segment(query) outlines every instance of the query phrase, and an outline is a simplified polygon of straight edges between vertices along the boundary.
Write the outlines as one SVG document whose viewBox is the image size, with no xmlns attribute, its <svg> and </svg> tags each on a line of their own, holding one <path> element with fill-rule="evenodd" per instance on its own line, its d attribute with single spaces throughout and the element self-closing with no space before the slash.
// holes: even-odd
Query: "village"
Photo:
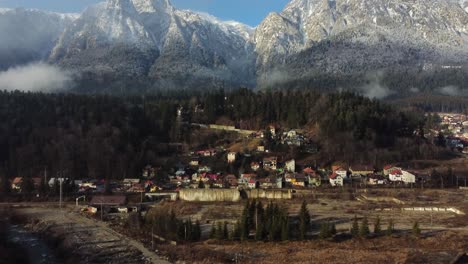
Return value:
<svg viewBox="0 0 468 264">
<path fill-rule="evenodd" d="M 149 165 L 145 167 L 139 177 L 107 181 L 103 179 L 83 179 L 75 180 L 59 177 L 33 177 L 34 190 L 38 193 L 45 183 L 47 188 L 57 188 L 62 182 L 71 193 L 84 194 L 109 193 L 154 193 L 162 191 L 178 191 L 182 189 L 296 189 L 342 187 L 346 185 L 361 187 L 413 187 L 418 183 L 428 181 L 431 176 L 418 172 L 414 172 L 397 166 L 387 165 L 382 168 L 377 168 L 370 164 L 362 164 L 348 165 L 341 163 L 334 164 L 329 167 L 324 167 L 314 164 L 300 164 L 294 159 L 283 159 L 284 153 L 272 153 L 263 145 L 258 145 L 254 151 L 246 153 L 235 152 L 227 150 L 223 147 L 195 150 L 180 158 L 179 162 L 163 180 L 161 176 L 160 169 Z M 275 128 L 270 128 L 270 133 L 275 139 L 288 146 L 303 147 L 304 151 L 311 153 L 318 152 L 318 146 L 296 131 L 292 130 L 285 132 L 277 137 Z M 15 177 L 11 184 L 11 189 L 21 194 L 23 186 L 23 177 Z M 226 170 L 216 170 L 210 165 L 223 163 Z M 254 132 L 248 137 L 263 138 L 263 132 Z"/>
</svg>

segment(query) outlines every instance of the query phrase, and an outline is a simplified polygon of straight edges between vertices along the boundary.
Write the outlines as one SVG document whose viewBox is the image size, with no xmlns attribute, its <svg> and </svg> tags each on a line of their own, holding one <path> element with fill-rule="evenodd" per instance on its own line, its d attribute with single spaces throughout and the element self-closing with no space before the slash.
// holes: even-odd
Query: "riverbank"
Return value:
<svg viewBox="0 0 468 264">
<path fill-rule="evenodd" d="M 29 264 L 28 258 L 23 254 L 24 248 L 20 245 L 12 242 L 9 238 L 9 216 L 8 211 L 0 208 L 0 256 L 1 256 L 0 260 L 0 264 L 14 263 L 19 264 Z"/>
<path fill-rule="evenodd" d="M 151 263 L 164 264 L 169 263 L 158 256 L 153 252 L 147 249 L 139 242 L 122 235 L 114 231 L 104 223 L 83 217 L 76 211 L 64 209 L 61 211 L 57 208 L 24 208 L 14 208 L 14 215 L 26 222 L 25 227 L 33 232 L 37 232 L 50 241 L 55 244 L 56 249 L 64 259 L 64 263 L 81 263 L 85 264 L 90 263 L 131 263 Z"/>
</svg>

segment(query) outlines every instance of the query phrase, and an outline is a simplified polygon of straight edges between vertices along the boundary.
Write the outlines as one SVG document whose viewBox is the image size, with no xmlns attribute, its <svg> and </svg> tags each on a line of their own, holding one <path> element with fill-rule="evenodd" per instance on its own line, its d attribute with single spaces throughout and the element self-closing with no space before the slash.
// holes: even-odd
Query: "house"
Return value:
<svg viewBox="0 0 468 264">
<path fill-rule="evenodd" d="M 224 186 L 224 181 L 221 179 L 216 179 L 218 180 L 213 180 L 213 182 L 212 186 L 215 188 L 224 188 L 225 184 Z"/>
<path fill-rule="evenodd" d="M 126 187 L 130 187 L 136 184 L 139 184 L 140 183 L 140 179 L 132 179 L 128 178 L 123 180 L 123 185 Z"/>
<path fill-rule="evenodd" d="M 383 170 L 383 174 L 386 176 L 388 176 L 390 173 L 391 172 L 395 170 L 401 170 L 401 168 L 391 165 L 388 165 L 384 166 Z"/>
<path fill-rule="evenodd" d="M 226 184 L 227 185 L 232 188 L 234 188 L 238 186 L 238 180 L 235 175 L 229 174 L 231 175 L 227 175 L 224 179 L 224 180 Z"/>
<path fill-rule="evenodd" d="M 227 159 L 228 163 L 233 163 L 235 162 L 237 153 L 235 152 L 229 152 L 227 155 Z"/>
<path fill-rule="evenodd" d="M 12 190 L 21 190 L 21 186 L 23 179 L 22 177 L 15 177 L 12 182 L 11 185 Z"/>
<path fill-rule="evenodd" d="M 196 158 L 192 158 L 189 163 L 189 165 L 194 167 L 199 166 L 200 163 L 199 158 L 195 157 Z"/>
<path fill-rule="evenodd" d="M 209 149 L 205 150 L 200 150 L 196 152 L 197 155 L 207 157 L 211 157 L 216 155 L 217 153 L 218 152 L 214 149 Z"/>
<path fill-rule="evenodd" d="M 200 168 L 199 166 L 198 172 L 201 173 L 206 172 L 210 172 L 211 170 L 211 168 L 207 166 L 201 166 Z"/>
<path fill-rule="evenodd" d="M 253 171 L 257 171 L 260 167 L 260 163 L 256 162 L 252 162 L 250 165 L 250 166 Z"/>
<path fill-rule="evenodd" d="M 257 178 L 251 178 L 248 182 L 248 187 L 251 189 L 257 189 L 259 186 L 259 182 L 255 179 Z"/>
<path fill-rule="evenodd" d="M 342 179 L 347 179 L 347 170 L 343 168 L 344 167 L 338 165 L 334 165 L 333 167 L 332 165 L 332 172 L 337 174 L 337 175 L 341 176 Z"/>
<path fill-rule="evenodd" d="M 256 174 L 248 173 L 243 173 L 245 174 L 241 174 L 241 176 L 238 181 L 238 185 L 248 187 L 248 182 L 249 184 L 250 179 L 254 179 L 258 176 Z"/>
<path fill-rule="evenodd" d="M 403 173 L 401 169 L 393 169 L 393 170 L 389 172 L 388 177 L 389 175 L 389 180 L 393 182 L 397 182 L 402 181 L 402 177 Z"/>
<path fill-rule="evenodd" d="M 309 185 L 309 181 L 308 176 L 307 176 L 304 174 L 295 174 L 295 178 L 292 181 L 293 186 L 298 187 L 307 187 Z"/>
<path fill-rule="evenodd" d="M 373 185 L 384 185 L 388 183 L 387 179 L 382 175 L 379 175 L 371 174 L 367 176 L 367 178 L 368 184 Z"/>
<path fill-rule="evenodd" d="M 286 173 L 284 177 L 285 181 L 285 182 L 290 183 L 292 183 L 295 178 L 295 177 L 294 173 Z"/>
<path fill-rule="evenodd" d="M 374 171 L 373 166 L 363 165 L 354 165 L 349 168 L 352 176 L 366 176 L 370 174 L 374 173 Z"/>
<path fill-rule="evenodd" d="M 93 196 L 89 204 L 91 206 L 97 207 L 101 206 L 112 207 L 122 206 L 126 205 L 127 201 L 127 200 L 126 196 L 122 195 L 118 195 L 110 196 L 112 195 L 103 196 L 97 195 L 99 196 Z"/>
<path fill-rule="evenodd" d="M 274 125 L 270 125 L 269 128 L 271 136 L 274 137 L 276 136 L 276 127 Z"/>
<path fill-rule="evenodd" d="M 329 181 L 331 185 L 332 186 L 334 187 L 339 186 L 343 186 L 344 182 L 344 178 L 340 175 L 336 173 L 331 173 L 333 174 L 329 175 Z"/>
<path fill-rule="evenodd" d="M 55 187 L 53 186 L 57 183 L 68 181 L 68 178 L 50 178 L 49 182 L 48 183 L 48 184 L 50 188 Z"/>
<path fill-rule="evenodd" d="M 406 171 L 402 171 L 402 175 L 401 177 L 402 181 L 406 184 L 409 184 L 416 183 L 416 177 L 415 175 L 411 173 Z"/>
<path fill-rule="evenodd" d="M 286 161 L 285 164 L 285 170 L 291 172 L 295 172 L 295 161 L 293 158 L 292 160 Z"/>
<path fill-rule="evenodd" d="M 259 146 L 257 146 L 257 151 L 260 152 L 265 152 L 265 146 L 261 145 Z"/>
<path fill-rule="evenodd" d="M 263 159 L 263 168 L 266 170 L 276 170 L 277 168 L 277 157 L 268 157 Z"/>
</svg>

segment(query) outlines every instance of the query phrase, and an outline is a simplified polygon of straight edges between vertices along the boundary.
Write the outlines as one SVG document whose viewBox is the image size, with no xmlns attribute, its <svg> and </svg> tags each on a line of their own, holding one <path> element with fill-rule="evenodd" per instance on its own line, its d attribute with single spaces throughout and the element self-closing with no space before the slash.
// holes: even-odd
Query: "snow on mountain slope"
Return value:
<svg viewBox="0 0 468 264">
<path fill-rule="evenodd" d="M 371 67 L 384 68 L 394 66 L 410 54 L 414 64 L 421 63 L 423 59 L 468 63 L 468 14 L 459 6 L 465 4 L 466 0 L 459 3 L 441 0 L 310 0 L 292 0 L 281 13 L 272 13 L 257 27 L 253 38 L 257 55 L 257 76 L 260 81 L 266 79 L 279 68 L 295 68 L 295 72 L 289 75 L 298 76 L 298 72 L 309 74 L 313 72 L 332 73 L 345 73 L 358 72 L 370 66 L 370 61 L 374 61 Z M 325 58 L 316 52 L 327 53 L 331 50 L 335 51 Z M 367 55 L 371 55 L 372 59 L 365 59 Z M 338 58 L 335 54 L 341 54 Z"/>
<path fill-rule="evenodd" d="M 232 81 L 237 78 L 243 81 L 247 80 L 239 77 L 238 71 L 244 71 L 253 69 L 252 46 L 249 40 L 254 29 L 237 22 L 223 22 L 212 16 L 187 10 L 176 10 L 168 0 L 109 0 L 104 4 L 100 4 L 90 8 L 71 26 L 65 30 L 50 57 L 51 61 L 75 68 L 86 68 L 91 71 L 96 69 L 81 59 L 83 54 L 94 54 L 94 49 L 112 49 L 116 45 L 121 47 L 125 46 L 129 53 L 133 49 L 152 54 L 152 58 L 141 58 L 136 60 L 145 60 L 144 66 L 139 62 L 139 71 L 131 71 L 131 74 L 146 75 L 155 80 L 184 78 L 188 75 L 211 79 L 215 79 Z M 109 65 L 102 60 L 97 66 L 108 69 L 117 70 L 115 64 Z M 246 68 L 247 60 L 251 60 L 250 66 Z"/>
<path fill-rule="evenodd" d="M 4 50 L 2 63 L 8 65 L 48 56 L 49 62 L 86 73 L 87 79 L 98 79 L 105 83 L 111 75 L 118 79 L 133 79 L 144 80 L 154 86 L 195 87 L 212 87 L 245 85 L 252 86 L 275 82 L 279 79 L 312 78 L 317 75 L 344 75 L 361 74 L 366 71 L 384 69 L 412 70 L 425 65 L 451 65 L 468 67 L 468 0 L 291 0 L 281 13 L 271 13 L 255 28 L 233 21 L 222 21 L 208 14 L 174 8 L 169 0 L 109 0 L 90 7 L 78 16 L 35 11 L 0 9 L 0 51 Z"/>
</svg>

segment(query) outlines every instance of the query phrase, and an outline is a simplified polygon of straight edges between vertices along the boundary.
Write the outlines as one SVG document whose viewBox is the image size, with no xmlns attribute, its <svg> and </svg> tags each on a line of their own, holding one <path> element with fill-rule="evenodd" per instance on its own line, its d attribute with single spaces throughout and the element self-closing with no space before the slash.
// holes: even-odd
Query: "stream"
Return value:
<svg viewBox="0 0 468 264">
<path fill-rule="evenodd" d="M 43 239 L 36 234 L 30 232 L 19 225 L 9 223 L 8 219 L 0 219 L 3 224 L 3 228 L 7 228 L 5 229 L 3 234 L 5 234 L 7 242 L 14 245 L 16 249 L 21 248 L 21 252 L 24 253 L 23 257 L 27 258 L 27 263 L 32 264 L 57 264 L 61 263 L 55 253 L 54 249 L 50 247 L 48 243 Z M 2 263 L 1 259 L 0 263 Z"/>
</svg>

